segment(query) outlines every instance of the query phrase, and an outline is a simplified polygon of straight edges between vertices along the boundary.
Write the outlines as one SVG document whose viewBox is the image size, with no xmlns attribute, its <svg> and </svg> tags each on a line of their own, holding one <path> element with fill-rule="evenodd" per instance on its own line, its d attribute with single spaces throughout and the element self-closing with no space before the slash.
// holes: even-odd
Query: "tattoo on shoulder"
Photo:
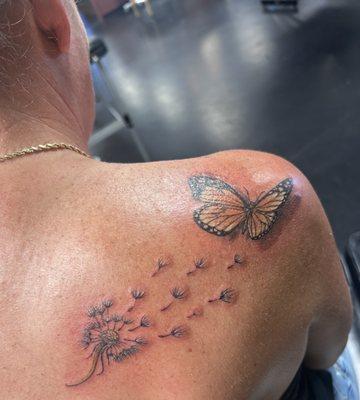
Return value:
<svg viewBox="0 0 360 400">
<path fill-rule="evenodd" d="M 87 358 L 91 360 L 89 370 L 79 379 L 65 385 L 69 387 L 79 386 L 93 377 L 95 373 L 100 376 L 105 370 L 105 363 L 108 367 L 113 363 L 122 363 L 141 353 L 145 346 L 158 340 L 188 338 L 190 330 L 185 322 L 174 325 L 167 329 L 161 328 L 154 338 L 150 340 L 141 334 L 146 330 L 151 332 L 154 327 L 154 319 L 145 313 L 138 316 L 130 317 L 135 307 L 137 301 L 142 300 L 145 296 L 145 291 L 138 289 L 131 289 L 130 292 L 133 302 L 130 307 L 125 307 L 125 313 L 114 313 L 110 312 L 114 304 L 113 299 L 108 299 L 90 307 L 86 313 L 88 321 L 82 331 L 81 340 L 81 347 L 89 352 Z M 203 299 L 203 305 L 217 302 L 226 304 L 233 303 L 236 297 L 236 290 L 228 287 L 221 290 L 212 298 Z M 175 286 L 170 290 L 171 299 L 159 310 L 163 312 L 173 306 L 175 302 L 188 300 L 189 289 L 185 287 Z M 192 306 L 183 316 L 183 321 L 189 321 L 196 320 L 205 314 L 204 306 L 199 304 Z M 194 270 L 204 268 L 206 263 L 204 258 L 194 260 Z M 239 256 L 236 253 L 233 257 L 233 264 L 241 263 Z"/>
<path fill-rule="evenodd" d="M 205 175 L 198 175 L 190 178 L 189 183 L 193 198 L 203 203 L 201 207 L 195 210 L 193 216 L 195 223 L 202 229 L 209 233 L 219 236 L 225 236 L 237 231 L 247 235 L 250 239 L 255 240 L 261 239 L 270 231 L 280 214 L 280 210 L 288 200 L 293 187 L 293 182 L 292 178 L 286 178 L 267 192 L 259 194 L 255 200 L 251 200 L 246 188 L 244 192 L 237 190 L 227 183 L 220 179 Z"/>
<path fill-rule="evenodd" d="M 174 325 L 169 329 L 160 328 L 153 340 L 149 340 L 148 336 L 136 335 L 138 332 L 153 331 L 154 327 L 154 318 L 145 313 L 129 317 L 136 313 L 136 305 L 138 301 L 142 301 L 149 296 L 148 292 L 140 288 L 130 288 L 131 305 L 126 305 L 124 313 L 110 313 L 115 302 L 110 298 L 90 307 L 86 313 L 88 322 L 82 330 L 81 341 L 81 347 L 89 352 L 87 358 L 91 360 L 90 367 L 85 375 L 72 383 L 67 383 L 66 386 L 70 387 L 79 386 L 92 378 L 94 374 L 101 375 L 105 370 L 105 359 L 108 367 L 113 363 L 121 363 L 142 352 L 144 346 L 157 340 L 168 338 L 187 338 L 190 330 L 185 322 Z M 212 303 L 218 303 L 229 304 L 235 302 L 237 293 L 235 289 L 223 286 L 212 298 L 203 298 L 203 304 L 191 305 L 183 316 L 183 321 L 195 321 L 205 313 L 205 305 Z M 173 307 L 176 302 L 189 300 L 189 287 L 185 286 L 173 286 L 169 291 L 171 298 L 160 309 L 161 314 Z M 194 275 L 196 281 L 196 271 L 205 269 L 207 265 L 207 258 L 202 257 L 194 259 L 192 268 L 186 272 L 186 275 Z M 244 258 L 237 253 L 225 264 L 224 271 L 230 270 L 240 265 L 243 269 Z M 160 259 L 157 264 L 157 271 L 165 267 L 167 263 Z"/>
<path fill-rule="evenodd" d="M 87 326 L 84 328 L 81 341 L 83 349 L 90 349 L 90 353 L 88 357 L 91 359 L 91 365 L 89 371 L 80 379 L 72 383 L 67 383 L 66 386 L 77 386 L 85 382 L 91 378 L 99 367 L 98 376 L 104 372 L 104 356 L 107 360 L 109 366 L 111 362 L 121 363 L 139 352 L 143 346 L 148 343 L 146 338 L 141 336 L 134 336 L 130 333 L 141 327 L 146 327 L 150 326 L 150 320 L 145 316 L 141 319 L 140 324 L 132 329 L 128 329 L 126 334 L 122 329 L 127 325 L 131 325 L 133 321 L 125 316 L 118 314 L 110 314 L 109 310 L 113 305 L 113 300 L 105 300 L 100 304 L 90 308 L 87 315 L 90 320 Z"/>
<path fill-rule="evenodd" d="M 148 344 L 152 345 L 159 341 L 172 343 L 172 339 L 188 338 L 190 331 L 188 324 L 195 324 L 205 313 L 207 307 L 222 310 L 236 301 L 238 290 L 228 286 L 222 286 L 213 297 L 203 298 L 203 304 L 191 304 L 183 316 L 183 321 L 166 328 L 161 327 L 155 335 L 156 316 L 143 312 L 137 316 L 138 302 L 142 302 L 141 309 L 145 306 L 150 293 L 136 286 L 130 289 L 130 303 L 125 308 L 123 313 L 110 313 L 114 303 L 110 298 L 89 308 L 87 315 L 88 321 L 82 331 L 81 346 L 88 351 L 89 366 L 87 372 L 79 379 L 65 385 L 69 387 L 79 386 L 92 378 L 94 374 L 101 375 L 105 370 L 105 359 L 108 367 L 114 363 L 122 363 L 141 354 Z M 293 187 L 292 178 L 286 178 L 267 192 L 259 194 L 255 200 L 251 200 L 248 191 L 240 192 L 222 180 L 204 175 L 198 175 L 188 179 L 193 198 L 204 204 L 194 211 L 193 218 L 197 225 L 207 232 L 220 236 L 228 235 L 237 230 L 254 240 L 261 239 L 270 231 L 280 214 L 279 212 L 288 200 Z M 170 290 L 170 300 L 168 295 L 159 306 L 158 317 L 171 308 L 178 310 L 174 304 L 191 300 L 190 291 L 187 285 L 174 286 Z M 185 275 L 193 277 L 188 281 L 190 285 L 208 269 L 208 257 L 199 257 L 193 260 L 189 268 L 189 262 L 183 265 Z M 242 254 L 234 253 L 223 268 L 231 276 L 233 270 L 243 271 L 248 262 Z M 152 278 L 166 270 L 170 263 L 168 258 L 158 258 L 149 279 L 153 282 Z M 166 314 L 171 317 L 173 309 Z M 141 335 L 146 331 L 147 336 Z"/>
</svg>

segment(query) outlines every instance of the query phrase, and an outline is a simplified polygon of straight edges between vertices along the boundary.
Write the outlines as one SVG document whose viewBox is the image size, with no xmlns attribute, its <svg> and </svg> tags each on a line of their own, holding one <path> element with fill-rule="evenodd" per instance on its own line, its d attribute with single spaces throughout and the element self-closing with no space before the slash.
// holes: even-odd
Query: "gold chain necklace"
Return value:
<svg viewBox="0 0 360 400">
<path fill-rule="evenodd" d="M 69 144 L 61 143 L 46 143 L 35 146 L 27 147 L 20 150 L 2 155 L 0 155 L 0 162 L 4 162 L 15 158 L 24 156 L 30 154 L 49 151 L 65 150 L 70 150 L 89 158 L 92 157 L 86 153 L 75 146 Z"/>
</svg>

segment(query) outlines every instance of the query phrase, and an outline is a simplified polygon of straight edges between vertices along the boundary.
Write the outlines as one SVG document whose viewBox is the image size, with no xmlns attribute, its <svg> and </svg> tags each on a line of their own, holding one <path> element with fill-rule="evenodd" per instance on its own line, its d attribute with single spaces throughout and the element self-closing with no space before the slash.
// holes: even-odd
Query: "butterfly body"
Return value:
<svg viewBox="0 0 360 400">
<path fill-rule="evenodd" d="M 194 176 L 189 179 L 189 185 L 194 199 L 201 201 L 205 204 L 194 211 L 193 218 L 197 225 L 204 230 L 218 236 L 226 236 L 237 230 L 244 234 L 246 234 L 253 240 L 257 240 L 263 237 L 270 231 L 278 216 L 280 210 L 287 201 L 293 186 L 292 178 L 285 179 L 269 191 L 263 194 L 259 195 L 255 201 L 251 201 L 248 193 L 245 194 L 235 189 L 230 185 L 219 179 L 204 175 Z"/>
</svg>

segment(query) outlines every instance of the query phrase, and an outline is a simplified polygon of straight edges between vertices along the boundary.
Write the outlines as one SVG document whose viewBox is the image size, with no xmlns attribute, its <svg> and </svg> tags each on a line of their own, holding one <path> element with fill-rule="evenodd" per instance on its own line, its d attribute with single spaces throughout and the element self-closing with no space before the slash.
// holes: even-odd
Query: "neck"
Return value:
<svg viewBox="0 0 360 400">
<path fill-rule="evenodd" d="M 4 154 L 27 147 L 51 142 L 54 143 L 64 143 L 73 145 L 86 152 L 88 151 L 87 138 L 82 131 L 75 126 L 71 127 L 69 123 L 65 123 L 56 118 L 50 119 L 47 117 L 42 117 L 29 115 L 25 115 L 24 112 L 18 112 L 11 110 L 7 110 L 5 119 L 0 113 L 0 154 Z"/>
</svg>

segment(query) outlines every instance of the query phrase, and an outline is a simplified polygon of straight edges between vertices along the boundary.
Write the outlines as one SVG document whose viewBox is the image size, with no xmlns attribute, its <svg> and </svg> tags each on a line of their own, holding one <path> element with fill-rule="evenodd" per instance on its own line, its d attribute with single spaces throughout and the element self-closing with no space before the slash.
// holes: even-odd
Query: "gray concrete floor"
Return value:
<svg viewBox="0 0 360 400">
<path fill-rule="evenodd" d="M 94 34 L 103 37 L 111 50 L 104 61 L 120 99 L 122 110 L 130 113 L 136 128 L 152 160 L 187 158 L 226 149 L 237 148 L 255 149 L 274 153 L 289 159 L 306 174 L 319 194 L 333 226 L 339 247 L 343 248 L 350 233 L 360 228 L 360 168 L 359 164 L 360 130 L 360 2 L 356 0 L 301 0 L 298 14 L 264 14 L 257 0 L 153 0 L 154 16 L 149 18 L 143 9 L 140 17 L 119 10 L 106 17 L 105 23 L 93 25 Z M 101 146 L 99 151 L 105 160 L 123 162 L 139 161 L 139 156 L 125 132 L 114 136 Z M 97 123 L 104 117 L 100 110 Z"/>
</svg>

